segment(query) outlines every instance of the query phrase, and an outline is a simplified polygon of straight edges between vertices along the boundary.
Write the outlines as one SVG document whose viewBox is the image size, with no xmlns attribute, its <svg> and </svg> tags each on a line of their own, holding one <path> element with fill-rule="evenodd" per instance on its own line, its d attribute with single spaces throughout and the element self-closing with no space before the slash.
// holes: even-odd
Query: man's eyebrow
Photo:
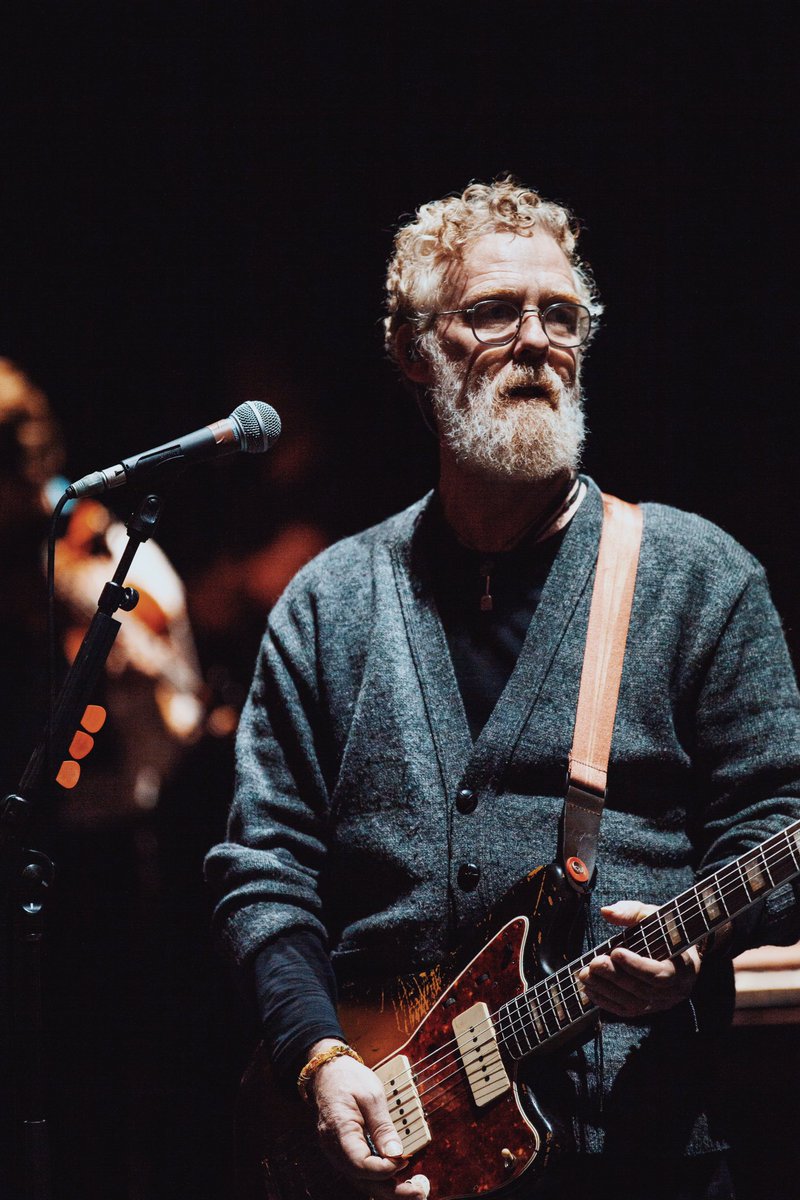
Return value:
<svg viewBox="0 0 800 1200">
<path fill-rule="evenodd" d="M 474 295 L 469 301 L 470 306 L 483 300 L 500 299 L 516 299 L 519 294 L 519 288 L 507 287 L 501 285 L 491 288 L 481 288 L 476 291 Z"/>
<path fill-rule="evenodd" d="M 500 285 L 492 288 L 480 289 L 465 302 L 463 307 L 471 307 L 485 300 L 512 300 L 517 303 L 521 288 Z M 578 304 L 582 303 L 580 298 L 572 289 L 553 287 L 549 288 L 545 286 L 541 289 L 539 307 L 545 307 L 549 304 L 563 301 Z"/>
<path fill-rule="evenodd" d="M 478 287 L 473 294 L 467 293 L 471 298 L 464 301 L 464 307 L 470 307 L 484 300 L 518 300 L 522 287 L 513 287 L 509 284 L 498 283 L 493 287 Z M 556 304 L 560 300 L 569 300 L 571 304 L 582 304 L 581 297 L 571 287 L 548 287 L 546 283 L 540 293 L 540 307 L 544 307 L 548 304 Z"/>
</svg>

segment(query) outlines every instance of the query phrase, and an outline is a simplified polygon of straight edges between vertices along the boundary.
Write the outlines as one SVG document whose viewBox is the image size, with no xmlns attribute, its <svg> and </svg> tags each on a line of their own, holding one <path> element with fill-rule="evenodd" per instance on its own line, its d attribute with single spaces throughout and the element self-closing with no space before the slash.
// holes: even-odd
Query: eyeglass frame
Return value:
<svg viewBox="0 0 800 1200">
<path fill-rule="evenodd" d="M 430 315 L 435 318 L 446 315 L 468 314 L 470 319 L 470 328 L 477 342 L 482 345 L 502 347 L 511 344 L 519 335 L 523 319 L 528 313 L 536 313 L 546 337 L 551 345 L 566 349 L 575 349 L 586 343 L 591 335 L 593 320 L 591 311 L 586 305 L 572 301 L 556 301 L 542 309 L 536 306 L 520 308 L 512 301 L 487 298 L 467 307 L 454 310 L 444 310 Z M 517 326 L 515 331 L 508 337 L 501 341 L 493 341 L 487 342 L 478 336 L 474 326 L 474 311 L 482 304 L 503 303 L 517 310 Z M 552 308 L 567 306 L 581 310 L 587 315 L 588 323 L 586 335 L 577 343 L 569 344 L 554 341 L 547 332 L 544 319 Z"/>
</svg>

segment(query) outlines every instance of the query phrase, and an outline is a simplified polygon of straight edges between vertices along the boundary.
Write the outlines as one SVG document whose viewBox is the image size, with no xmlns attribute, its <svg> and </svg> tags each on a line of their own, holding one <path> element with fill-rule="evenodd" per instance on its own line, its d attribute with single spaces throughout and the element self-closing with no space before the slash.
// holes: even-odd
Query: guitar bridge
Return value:
<svg viewBox="0 0 800 1200">
<path fill-rule="evenodd" d="M 386 1092 L 390 1115 L 402 1143 L 404 1156 L 411 1156 L 430 1143 L 432 1139 L 422 1104 L 412 1073 L 409 1058 L 404 1055 L 398 1055 L 373 1070 L 383 1084 Z"/>
<path fill-rule="evenodd" d="M 511 1088 L 511 1081 L 506 1071 L 501 1058 L 494 1026 L 487 1005 L 480 1001 L 454 1018 L 452 1025 L 462 1062 L 476 1107 L 483 1107 Z"/>
</svg>

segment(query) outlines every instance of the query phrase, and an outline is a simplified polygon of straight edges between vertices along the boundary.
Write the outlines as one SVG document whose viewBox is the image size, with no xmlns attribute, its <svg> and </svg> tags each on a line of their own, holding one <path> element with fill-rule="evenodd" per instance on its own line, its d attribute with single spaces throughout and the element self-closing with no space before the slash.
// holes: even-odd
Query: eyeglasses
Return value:
<svg viewBox="0 0 800 1200">
<path fill-rule="evenodd" d="M 471 328 L 476 340 L 484 345 L 503 346 L 515 340 L 519 333 L 523 318 L 529 313 L 534 313 L 538 316 L 545 334 L 552 345 L 567 348 L 573 348 L 581 345 L 587 340 L 591 331 L 592 321 L 591 313 L 585 306 L 569 302 L 558 302 L 541 309 L 537 307 L 521 308 L 513 302 L 488 299 L 466 308 L 442 311 L 435 316 L 463 314 L 469 317 Z"/>
</svg>

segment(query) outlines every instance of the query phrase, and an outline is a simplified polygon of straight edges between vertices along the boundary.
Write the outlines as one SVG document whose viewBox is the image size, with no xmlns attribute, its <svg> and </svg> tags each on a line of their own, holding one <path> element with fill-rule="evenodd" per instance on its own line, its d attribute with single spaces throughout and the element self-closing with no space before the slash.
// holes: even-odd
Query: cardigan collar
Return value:
<svg viewBox="0 0 800 1200">
<path fill-rule="evenodd" d="M 590 581 L 596 561 L 602 524 L 602 500 L 600 490 L 585 476 L 588 494 L 563 536 L 515 666 L 505 688 L 478 739 L 473 744 L 442 623 L 431 591 L 432 568 L 437 550 L 437 502 L 432 493 L 410 511 L 411 529 L 405 521 L 392 548 L 393 569 L 411 654 L 415 666 L 446 791 L 451 798 L 460 786 L 482 787 L 496 785 L 507 766 L 524 727 L 530 717 L 574 612 Z"/>
</svg>

